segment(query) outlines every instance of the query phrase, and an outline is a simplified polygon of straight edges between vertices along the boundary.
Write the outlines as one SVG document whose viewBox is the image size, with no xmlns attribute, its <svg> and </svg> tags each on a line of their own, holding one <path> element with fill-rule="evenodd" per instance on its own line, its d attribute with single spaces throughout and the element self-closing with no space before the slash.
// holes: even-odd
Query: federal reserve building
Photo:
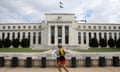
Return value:
<svg viewBox="0 0 120 72">
<path fill-rule="evenodd" d="M 120 24 L 108 23 L 93 23 L 81 22 L 77 20 L 76 19 L 74 14 L 70 13 L 46 13 L 44 18 L 45 18 L 42 22 L 38 23 L 0 23 L 0 42 L 3 42 L 4 39 L 4 42 L 7 38 L 7 40 L 12 42 L 16 40 L 14 39 L 18 39 L 20 41 L 18 42 L 23 42 L 23 39 L 27 39 L 28 45 L 29 45 L 28 48 L 37 49 L 50 49 L 57 48 L 58 43 L 59 44 L 62 44 L 63 47 L 70 49 L 87 49 L 93 47 L 99 48 L 103 47 L 108 48 L 112 47 L 108 44 L 111 43 L 117 43 L 120 37 Z M 12 48 L 16 47 L 21 48 L 23 47 L 19 44 L 16 46 L 11 45 L 8 47 Z M 116 45 L 111 46 L 114 48 L 116 48 Z M 17 41 L 13 43 L 17 43 Z"/>
</svg>

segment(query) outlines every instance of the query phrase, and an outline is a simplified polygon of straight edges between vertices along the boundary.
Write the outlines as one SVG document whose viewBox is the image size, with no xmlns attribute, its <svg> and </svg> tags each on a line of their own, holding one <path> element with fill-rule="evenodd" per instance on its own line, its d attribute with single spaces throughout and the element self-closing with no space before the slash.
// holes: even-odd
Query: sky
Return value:
<svg viewBox="0 0 120 72">
<path fill-rule="evenodd" d="M 120 23 L 120 0 L 4 0 L 0 0 L 0 23 L 40 23 L 43 19 L 44 21 L 44 14 L 47 13 L 74 13 L 75 15 L 76 20 L 87 20 L 88 23 Z M 65 8 L 60 8 L 59 5 L 60 5 L 59 2 L 60 1 L 64 4 L 61 5 Z"/>
</svg>

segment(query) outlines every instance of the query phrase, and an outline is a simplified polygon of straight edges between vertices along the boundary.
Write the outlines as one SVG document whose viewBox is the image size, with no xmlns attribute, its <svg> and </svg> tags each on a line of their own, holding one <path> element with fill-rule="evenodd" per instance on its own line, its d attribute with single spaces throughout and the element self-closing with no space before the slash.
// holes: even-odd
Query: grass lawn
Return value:
<svg viewBox="0 0 120 72">
<path fill-rule="evenodd" d="M 33 50 L 30 48 L 0 48 L 0 52 L 42 52 L 47 50 Z"/>
<path fill-rule="evenodd" d="M 120 52 L 120 48 L 90 48 L 87 50 L 77 50 L 77 49 L 74 51 L 83 52 Z"/>
</svg>

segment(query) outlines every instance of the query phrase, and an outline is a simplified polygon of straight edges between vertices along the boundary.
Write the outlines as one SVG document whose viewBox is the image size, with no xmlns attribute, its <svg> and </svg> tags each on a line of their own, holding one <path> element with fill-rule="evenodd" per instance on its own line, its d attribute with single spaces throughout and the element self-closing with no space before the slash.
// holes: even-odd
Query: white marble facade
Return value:
<svg viewBox="0 0 120 72">
<path fill-rule="evenodd" d="M 116 37 L 117 39 L 120 38 L 120 24 L 115 24 L 97 23 L 86 23 L 80 22 L 76 20 L 75 19 L 75 15 L 71 13 L 49 13 L 45 14 L 45 20 L 44 20 L 40 23 L 1 23 L 0 26 L 0 39 L 4 38 L 3 37 L 3 33 L 4 33 L 4 37 L 5 39 L 8 35 L 8 32 L 11 40 L 13 39 L 13 35 L 14 33 L 15 35 L 14 37 L 17 38 L 19 32 L 20 38 L 21 41 L 23 37 L 23 34 L 25 34 L 25 38 L 28 38 L 28 35 L 30 35 L 30 48 L 35 49 L 49 49 L 56 48 L 59 42 L 60 43 L 64 46 L 64 47 L 72 49 L 74 48 L 83 49 L 88 49 L 89 47 L 89 33 L 91 33 L 91 38 L 93 38 L 96 33 L 97 40 L 98 39 L 99 41 L 100 36 L 99 36 L 101 33 L 101 37 L 104 38 L 104 36 L 105 32 L 108 40 L 110 36 L 109 35 L 114 39 L 116 34 Z M 33 38 L 35 38 L 35 41 L 33 41 Z"/>
</svg>

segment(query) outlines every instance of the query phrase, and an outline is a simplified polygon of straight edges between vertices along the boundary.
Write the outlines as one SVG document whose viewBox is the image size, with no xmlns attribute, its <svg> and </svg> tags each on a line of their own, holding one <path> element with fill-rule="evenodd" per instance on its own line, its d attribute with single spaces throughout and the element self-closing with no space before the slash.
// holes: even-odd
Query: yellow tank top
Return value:
<svg viewBox="0 0 120 72">
<path fill-rule="evenodd" d="M 59 49 L 60 55 L 65 55 L 64 49 L 62 48 Z"/>
</svg>

